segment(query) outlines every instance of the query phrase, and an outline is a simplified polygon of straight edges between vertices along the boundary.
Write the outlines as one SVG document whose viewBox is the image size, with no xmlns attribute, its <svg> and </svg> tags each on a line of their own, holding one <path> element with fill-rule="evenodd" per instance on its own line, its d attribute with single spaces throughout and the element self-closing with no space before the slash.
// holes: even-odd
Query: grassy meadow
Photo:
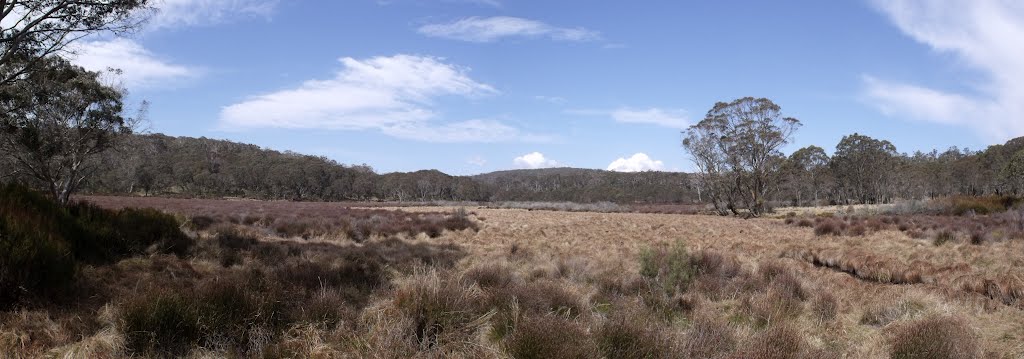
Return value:
<svg viewBox="0 0 1024 359">
<path fill-rule="evenodd" d="M 155 208 L 153 216 L 173 221 L 181 235 L 179 248 L 161 245 L 163 239 L 95 260 L 70 239 L 75 271 L 61 287 L 47 288 L 47 282 L 33 282 L 39 290 L 7 298 L 0 316 L 0 353 L 11 358 L 48 357 L 87 358 L 144 357 L 385 358 L 434 357 L 551 358 L 1011 358 L 1024 357 L 1024 217 L 1019 210 L 982 215 L 900 214 L 851 209 L 750 219 L 702 215 L 469 207 L 360 207 L 337 203 L 231 200 L 200 200 L 124 197 L 84 197 L 94 211 L 119 219 L 132 208 Z M 104 234 L 125 232 L 115 224 Z M 141 218 L 131 228 L 149 228 Z"/>
</svg>

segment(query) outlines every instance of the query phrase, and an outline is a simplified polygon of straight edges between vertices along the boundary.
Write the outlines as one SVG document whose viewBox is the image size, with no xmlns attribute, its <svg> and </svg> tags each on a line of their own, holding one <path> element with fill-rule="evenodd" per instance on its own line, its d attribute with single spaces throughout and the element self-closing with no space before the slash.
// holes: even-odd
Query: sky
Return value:
<svg viewBox="0 0 1024 359">
<path fill-rule="evenodd" d="M 989 0 L 959 1 L 685 1 L 343 0 L 157 0 L 156 11 L 142 28 L 126 37 L 98 36 L 76 43 L 72 60 L 91 70 L 121 69 L 117 79 L 128 91 L 129 103 L 149 102 L 147 131 L 171 135 L 224 139 L 326 157 L 347 164 L 368 164 L 381 173 L 430 169 L 461 175 L 520 168 L 575 167 L 628 171 L 690 171 L 694 167 L 680 145 L 682 130 L 698 122 L 714 104 L 749 96 L 769 98 L 803 125 L 784 152 L 815 144 L 830 153 L 843 136 L 854 132 L 893 142 L 901 153 L 956 147 L 978 150 L 1024 134 L 1024 9 L 1024 2 Z"/>
</svg>

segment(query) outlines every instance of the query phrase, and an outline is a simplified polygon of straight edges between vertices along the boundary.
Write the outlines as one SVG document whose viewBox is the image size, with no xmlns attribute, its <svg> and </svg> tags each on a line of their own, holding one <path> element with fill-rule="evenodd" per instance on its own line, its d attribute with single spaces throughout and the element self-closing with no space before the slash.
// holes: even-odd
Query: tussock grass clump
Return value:
<svg viewBox="0 0 1024 359">
<path fill-rule="evenodd" d="M 833 294 L 828 292 L 822 292 L 814 298 L 811 304 L 811 309 L 817 319 L 822 322 L 825 323 L 831 322 L 836 319 L 839 312 L 839 303 Z"/>
<path fill-rule="evenodd" d="M 577 323 L 552 315 L 541 315 L 539 316 L 527 316 L 519 320 L 515 325 L 515 329 L 505 340 L 505 349 L 510 356 L 521 359 L 562 358 L 596 358 L 601 356 L 598 348 L 593 339 L 582 326 Z"/>
<path fill-rule="evenodd" d="M 485 323 L 486 318 L 481 311 L 481 292 L 461 277 L 435 271 L 424 271 L 405 280 L 394 290 L 392 304 L 406 318 L 410 319 L 412 332 L 420 348 L 442 347 L 451 343 L 468 342 L 476 330 Z"/>
<path fill-rule="evenodd" d="M 793 326 L 786 324 L 777 324 L 769 327 L 762 331 L 755 334 L 744 346 L 741 350 L 733 354 L 730 358 L 786 359 L 793 358 L 803 358 L 802 352 L 804 352 L 806 344 L 802 335 Z"/>
<path fill-rule="evenodd" d="M 475 265 L 464 274 L 467 279 L 474 282 L 482 288 L 505 288 L 513 284 L 515 277 L 513 270 L 508 263 L 484 263 Z"/>
<path fill-rule="evenodd" d="M 981 350 L 980 343 L 977 333 L 962 319 L 946 316 L 932 316 L 898 325 L 889 332 L 890 357 L 896 359 L 938 359 L 942 358 L 961 359 L 977 358 L 981 357 Z"/>
<path fill-rule="evenodd" d="M 737 338 L 736 329 L 723 320 L 718 318 L 707 315 L 700 315 L 695 318 L 687 332 L 681 350 L 684 357 L 699 358 L 714 358 L 730 352 L 734 350 L 737 344 Z"/>
<path fill-rule="evenodd" d="M 936 233 L 934 237 L 933 244 L 936 246 L 942 246 L 942 245 L 956 240 L 956 236 L 955 232 L 947 229 L 943 229 Z"/>
</svg>

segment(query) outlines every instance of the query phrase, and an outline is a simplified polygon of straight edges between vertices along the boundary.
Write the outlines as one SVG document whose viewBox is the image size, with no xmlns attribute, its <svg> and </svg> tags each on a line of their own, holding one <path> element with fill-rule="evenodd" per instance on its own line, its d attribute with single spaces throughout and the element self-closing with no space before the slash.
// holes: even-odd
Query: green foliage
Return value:
<svg viewBox="0 0 1024 359">
<path fill-rule="evenodd" d="M 175 254 L 181 256 L 187 254 L 194 241 L 182 232 L 177 219 L 173 216 L 154 209 L 143 209 L 127 208 L 115 211 L 105 209 L 86 203 L 76 203 L 68 209 L 81 229 L 72 242 L 78 257 L 82 260 L 93 262 L 109 262 L 128 257 L 145 253 L 151 249 L 159 253 Z"/>
<path fill-rule="evenodd" d="M 110 262 L 129 256 L 141 254 L 153 248 L 162 253 L 185 254 L 192 245 L 192 240 L 181 232 L 174 217 L 152 209 L 128 209 L 112 211 L 82 203 L 65 208 L 38 193 L 18 185 L 5 185 L 0 188 L 0 306 L 12 305 L 23 299 L 40 296 L 47 297 L 62 291 L 73 279 L 77 261 L 92 263 Z"/>
<path fill-rule="evenodd" d="M 696 275 L 698 270 L 683 244 L 679 242 L 669 248 L 647 249 L 641 252 L 640 261 L 640 274 L 655 281 L 668 292 L 678 291 L 685 291 Z"/>
</svg>

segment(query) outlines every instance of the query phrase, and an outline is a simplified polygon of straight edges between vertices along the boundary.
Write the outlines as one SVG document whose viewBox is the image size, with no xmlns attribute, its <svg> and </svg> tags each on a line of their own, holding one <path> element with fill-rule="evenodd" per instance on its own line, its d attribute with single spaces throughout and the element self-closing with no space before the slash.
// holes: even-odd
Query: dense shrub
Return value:
<svg viewBox="0 0 1024 359">
<path fill-rule="evenodd" d="M 22 199 L 11 195 L 23 190 L 8 186 L 0 190 L 0 233 L 0 308 L 5 308 L 16 304 L 24 299 L 36 296 L 47 297 L 62 291 L 73 279 L 76 267 L 72 253 L 62 233 L 54 228 L 62 221 L 68 220 L 60 208 L 47 205 L 31 193 L 16 193 Z M 40 206 L 34 208 L 21 206 L 28 202 L 22 200 L 33 201 Z"/>
<path fill-rule="evenodd" d="M 697 269 L 692 261 L 683 243 L 677 243 L 669 248 L 646 249 L 640 254 L 640 274 L 657 282 L 668 292 L 679 290 L 685 292 L 697 273 Z"/>
<path fill-rule="evenodd" d="M 954 241 L 956 237 L 955 233 L 948 229 L 944 229 L 936 233 L 935 237 L 933 242 L 935 246 L 940 246 L 946 243 Z"/>
<path fill-rule="evenodd" d="M 815 225 L 814 230 L 815 235 L 819 236 L 823 236 L 830 235 L 837 236 L 842 234 L 842 229 L 840 225 L 834 220 L 823 220 Z"/>
<path fill-rule="evenodd" d="M 944 358 L 959 359 L 976 358 L 980 356 L 980 344 L 976 333 L 963 320 L 951 317 L 933 316 L 897 326 L 892 330 L 889 341 L 891 358 L 898 359 L 935 359 Z"/>
<path fill-rule="evenodd" d="M 180 231 L 180 226 L 175 216 L 152 209 L 144 209 L 126 208 L 115 211 L 105 209 L 86 203 L 76 203 L 69 207 L 69 212 L 76 218 L 81 230 L 72 243 L 76 250 L 76 254 L 80 259 L 91 262 L 111 262 L 122 258 L 146 253 L 152 251 L 182 256 L 188 253 L 195 241 Z"/>
<path fill-rule="evenodd" d="M 200 322 L 201 316 L 197 307 L 194 302 L 184 295 L 173 293 L 156 292 L 146 295 L 140 296 L 129 302 L 123 309 L 122 330 L 125 334 L 126 346 L 129 352 L 135 354 L 149 354 L 159 356 L 180 356 L 188 352 L 202 337 Z"/>
</svg>

